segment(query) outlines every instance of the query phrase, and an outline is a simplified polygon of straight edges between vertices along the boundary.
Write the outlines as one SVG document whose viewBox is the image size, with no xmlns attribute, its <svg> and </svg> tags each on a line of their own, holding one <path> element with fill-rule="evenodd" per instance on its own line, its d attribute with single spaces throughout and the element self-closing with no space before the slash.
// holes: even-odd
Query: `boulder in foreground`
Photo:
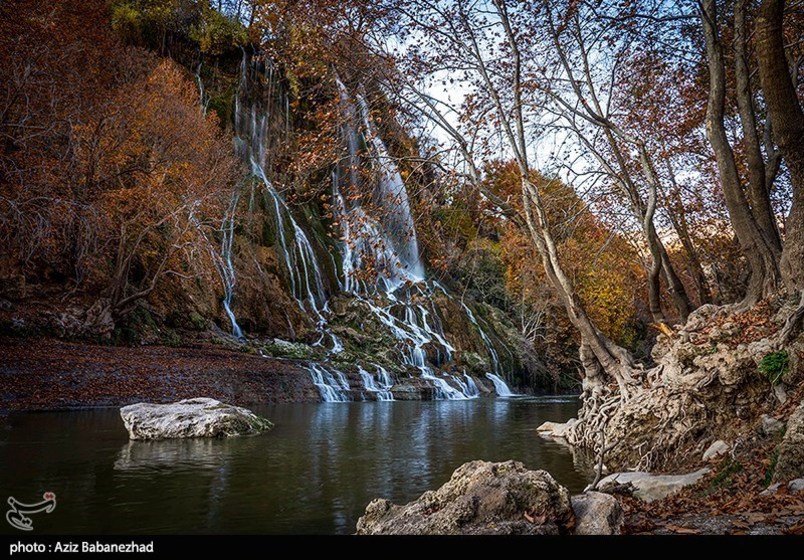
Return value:
<svg viewBox="0 0 804 560">
<path fill-rule="evenodd" d="M 624 512 L 617 499 L 611 495 L 599 492 L 589 492 L 571 497 L 571 505 L 576 517 L 573 533 L 577 535 L 615 535 L 620 534 L 624 519 Z"/>
<path fill-rule="evenodd" d="M 416 500 L 404 506 L 395 505 L 385 499 L 375 499 L 368 505 L 365 515 L 357 521 L 357 534 L 401 534 L 424 535 L 485 534 L 559 534 L 574 519 L 568 490 L 556 482 L 548 472 L 541 470 L 536 471 L 528 470 L 521 462 L 509 461 L 499 463 L 472 461 L 463 465 L 456 470 L 449 481 L 436 491 L 428 491 Z"/>
<path fill-rule="evenodd" d="M 271 422 L 244 408 L 226 404 L 211 398 L 192 398 L 169 404 L 138 403 L 121 408 L 120 413 L 130 438 L 134 440 L 148 440 L 201 437 L 219 437 L 256 434 L 272 427 Z"/>
</svg>

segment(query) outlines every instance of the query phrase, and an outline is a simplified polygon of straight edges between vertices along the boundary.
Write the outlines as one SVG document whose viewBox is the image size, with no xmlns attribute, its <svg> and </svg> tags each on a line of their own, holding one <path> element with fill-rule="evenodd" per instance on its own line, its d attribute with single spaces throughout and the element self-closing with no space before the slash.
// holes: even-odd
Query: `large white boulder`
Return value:
<svg viewBox="0 0 804 560">
<path fill-rule="evenodd" d="M 146 440 L 203 437 L 219 437 L 256 434 L 272 427 L 271 422 L 244 408 L 226 404 L 211 398 L 192 398 L 169 404 L 138 403 L 121 408 L 120 413 L 131 440 Z"/>
</svg>

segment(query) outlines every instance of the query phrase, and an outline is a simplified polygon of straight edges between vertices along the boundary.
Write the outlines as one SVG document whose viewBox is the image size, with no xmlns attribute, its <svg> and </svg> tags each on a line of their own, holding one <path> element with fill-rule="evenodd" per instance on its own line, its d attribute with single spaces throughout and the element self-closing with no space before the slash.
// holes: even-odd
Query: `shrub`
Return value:
<svg viewBox="0 0 804 560">
<path fill-rule="evenodd" d="M 783 376 L 789 371 L 790 364 L 788 352 L 784 351 L 770 353 L 763 357 L 759 365 L 759 371 L 768 378 L 772 385 L 778 384 Z"/>
</svg>

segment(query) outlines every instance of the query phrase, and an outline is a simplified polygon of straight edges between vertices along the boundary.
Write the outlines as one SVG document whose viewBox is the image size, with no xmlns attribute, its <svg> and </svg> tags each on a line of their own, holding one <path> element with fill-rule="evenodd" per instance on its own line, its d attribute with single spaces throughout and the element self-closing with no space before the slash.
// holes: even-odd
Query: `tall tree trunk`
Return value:
<svg viewBox="0 0 804 560">
<path fill-rule="evenodd" d="M 767 182 L 765 161 L 760 148 L 760 139 L 756 121 L 746 46 L 746 34 L 745 7 L 748 0 L 738 0 L 735 4 L 734 42 L 736 99 L 745 146 L 745 159 L 748 183 L 748 195 L 753 215 L 768 247 L 772 250 L 777 260 L 781 253 L 782 245 L 775 217 L 770 202 L 769 189 L 771 185 Z"/>
<path fill-rule="evenodd" d="M 676 308 L 679 312 L 679 316 L 682 322 L 686 322 L 691 312 L 695 309 L 680 278 L 677 274 L 663 243 L 660 241 L 659 245 L 661 253 L 661 263 L 667 285 L 668 290 Z"/>
<path fill-rule="evenodd" d="M 714 152 L 726 203 L 732 224 L 741 249 L 749 264 L 751 273 L 743 305 L 750 305 L 776 291 L 779 283 L 778 262 L 763 236 L 752 213 L 742 187 L 733 152 L 727 136 L 724 122 L 726 93 L 726 82 L 723 52 L 718 31 L 716 4 L 715 0 L 703 0 L 702 4 L 701 17 L 704 33 L 709 70 L 709 92 L 706 117 L 706 128 L 707 136 Z"/>
<path fill-rule="evenodd" d="M 644 143 L 638 143 L 641 166 L 646 181 L 649 187 L 648 206 L 644 208 L 643 227 L 646 233 L 649 244 L 657 246 L 651 252 L 657 251 L 658 261 L 665 278 L 667 288 L 675 307 L 682 322 L 686 322 L 689 315 L 694 309 L 684 286 L 676 272 L 671 262 L 665 247 L 655 227 L 654 217 L 658 202 L 658 195 L 661 188 L 661 182 L 650 155 Z"/>
<path fill-rule="evenodd" d="M 670 203 L 671 207 L 668 212 L 669 217 L 687 255 L 688 269 L 695 283 L 699 301 L 701 305 L 713 302 L 712 294 L 710 290 L 708 280 L 704 272 L 697 249 L 694 244 L 690 234 L 683 204 L 678 193 L 678 189 L 672 167 L 668 160 L 667 165 L 673 189 L 670 194 Z"/>
<path fill-rule="evenodd" d="M 783 29 L 784 0 L 763 0 L 756 23 L 757 51 L 761 81 L 765 100 L 773 123 L 772 137 L 780 150 L 790 172 L 793 194 L 791 209 L 785 224 L 785 241 L 781 261 L 781 272 L 786 287 L 790 292 L 804 289 L 804 114 L 789 72 L 785 55 Z"/>
<path fill-rule="evenodd" d="M 665 322 L 665 317 L 661 307 L 661 274 L 662 270 L 661 263 L 661 257 L 655 250 L 655 245 L 650 243 L 651 257 L 651 262 L 648 269 L 647 284 L 648 302 L 651 315 L 653 321 L 658 323 Z"/>
</svg>

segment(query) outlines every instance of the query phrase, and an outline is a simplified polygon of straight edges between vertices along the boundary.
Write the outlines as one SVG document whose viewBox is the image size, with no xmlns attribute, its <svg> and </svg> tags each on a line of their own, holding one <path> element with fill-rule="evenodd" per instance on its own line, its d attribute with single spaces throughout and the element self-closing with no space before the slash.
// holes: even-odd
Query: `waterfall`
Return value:
<svg viewBox="0 0 804 560">
<path fill-rule="evenodd" d="M 416 233 L 407 192 L 399 170 L 373 125 L 367 103 L 362 95 L 357 95 L 358 111 L 345 85 L 336 78 L 344 120 L 342 130 L 347 151 L 344 161 L 346 165 L 345 176 L 351 197 L 344 197 L 341 188 L 341 174 L 336 172 L 333 181 L 333 200 L 338 221 L 343 225 L 343 256 L 344 290 L 352 292 L 365 291 L 368 287 L 353 277 L 366 266 L 372 266 L 383 291 L 392 291 L 405 282 L 415 283 L 425 279 L 424 267 L 420 258 Z M 371 181 L 372 216 L 368 215 L 363 205 L 362 191 L 368 191 L 364 178 L 366 174 Z M 364 159 L 369 163 L 362 174 L 360 164 Z M 361 153 L 359 147 L 364 144 L 367 148 Z"/>
<path fill-rule="evenodd" d="M 402 176 L 379 134 L 363 95 L 350 96 L 344 85 L 338 80 L 342 109 L 346 122 L 342 128 L 346 156 L 332 174 L 332 208 L 341 233 L 339 288 L 360 302 L 395 338 L 402 363 L 417 370 L 434 392 L 435 398 L 452 400 L 474 398 L 481 394 L 471 376 L 445 374 L 437 370 L 452 361 L 455 350 L 446 338 L 433 294 L 438 289 L 451 298 L 445 288 L 434 281 L 426 281 L 408 195 Z M 327 356 L 343 351 L 344 345 L 327 325 L 331 313 L 321 264 L 313 244 L 271 179 L 267 162 L 269 125 L 281 122 L 286 136 L 290 129 L 288 99 L 274 93 L 273 70 L 269 64 L 266 71 L 269 102 L 253 95 L 246 55 L 244 51 L 235 101 L 234 121 L 236 150 L 260 185 L 268 211 L 272 213 L 276 229 L 275 249 L 286 272 L 288 289 L 299 308 L 315 320 L 320 337 L 317 346 L 327 338 L 332 344 Z M 235 284 L 235 272 L 232 262 L 235 214 L 240 192 L 233 197 L 223 228 L 221 270 L 225 291 L 223 305 L 230 319 L 234 336 L 243 336 L 231 308 Z M 354 394 L 345 375 L 325 359 L 325 363 L 309 363 L 307 369 L 324 402 L 346 402 Z M 374 373 L 357 367 L 363 389 L 379 400 L 392 400 L 393 376 L 380 365 Z M 488 348 L 494 374 L 500 373 L 500 364 L 495 348 L 468 308 L 464 307 Z M 498 395 L 511 395 L 504 382 L 495 375 L 505 391 L 495 383 Z"/>
<path fill-rule="evenodd" d="M 492 373 L 487 373 L 485 376 L 493 382 L 497 395 L 501 397 L 506 397 L 517 396 L 517 394 L 513 393 L 503 379 L 496 375 Z"/>
<path fill-rule="evenodd" d="M 480 396 L 480 391 L 475 381 L 472 377 L 465 373 L 464 372 L 464 377 L 466 380 L 467 390 L 467 394 L 472 397 L 476 397 Z"/>
<path fill-rule="evenodd" d="M 206 116 L 207 115 L 210 99 L 206 94 L 201 75 L 202 63 L 199 63 L 196 72 L 195 76 L 199 91 L 199 102 L 201 110 L 202 115 Z"/>
<path fill-rule="evenodd" d="M 236 209 L 240 196 L 239 188 L 233 195 L 228 211 L 224 218 L 222 228 L 221 261 L 219 271 L 223 282 L 224 290 L 223 307 L 230 321 L 232 329 L 232 335 L 239 339 L 243 339 L 243 333 L 236 320 L 235 315 L 231 308 L 236 278 L 235 271 L 232 261 L 232 248 L 234 237 L 234 225 Z"/>
<path fill-rule="evenodd" d="M 343 373 L 333 368 L 332 372 L 322 365 L 310 362 L 307 366 L 314 384 L 318 389 L 323 402 L 345 402 L 349 401 L 349 397 L 350 387 Z"/>
<path fill-rule="evenodd" d="M 368 105 L 363 95 L 358 95 L 357 100 L 360 107 L 365 130 L 373 146 L 376 163 L 379 168 L 379 178 L 375 190 L 375 203 L 377 207 L 385 209 L 380 218 L 389 240 L 403 267 L 405 274 L 414 281 L 424 279 L 424 268 L 420 258 L 417 238 L 406 188 L 398 168 L 388 153 L 382 140 L 373 126 Z"/>
<path fill-rule="evenodd" d="M 432 289 L 426 282 L 406 188 L 399 171 L 374 127 L 366 100 L 362 95 L 357 95 L 357 108 L 343 82 L 336 79 L 345 123 L 342 129 L 346 147 L 346 170 L 340 169 L 333 174 L 333 209 L 341 230 L 342 279 L 340 288 L 362 301 L 399 342 L 398 347 L 404 364 L 417 368 L 433 388 L 437 399 L 468 399 L 468 385 L 453 376 L 448 376 L 452 383 L 437 374 L 428 363 L 425 347 L 434 348 L 437 354 L 436 360 L 439 364 L 451 361 L 454 349 L 446 339 L 432 300 Z M 367 186 L 360 172 L 360 162 L 367 157 L 358 150 L 361 145 L 366 146 L 372 183 Z M 372 187 L 372 213 L 367 212 L 359 192 L 368 190 Z M 364 278 L 368 267 L 377 278 Z M 345 196 L 342 189 L 343 178 L 347 189 L 352 196 Z M 416 300 L 424 300 L 434 308 L 428 309 Z"/>
<path fill-rule="evenodd" d="M 364 387 L 367 392 L 375 393 L 377 401 L 393 401 L 394 399 L 390 389 L 392 385 L 387 383 L 385 379 L 381 376 L 380 379 L 380 385 L 378 385 L 374 377 L 368 372 L 361 367 L 358 367 L 358 372 L 363 382 Z M 388 372 L 379 368 L 387 375 Z"/>
<path fill-rule="evenodd" d="M 232 260 L 232 253 L 234 237 L 234 227 L 236 211 L 240 196 L 240 188 L 234 192 L 221 226 L 222 238 L 220 255 L 215 254 L 214 250 L 210 249 L 211 256 L 221 279 L 224 290 L 224 297 L 222 301 L 222 305 L 231 325 L 232 335 L 240 340 L 244 338 L 242 330 L 238 324 L 232 308 L 236 276 Z M 199 103 L 202 114 L 206 115 L 210 99 L 206 94 L 201 74 L 202 63 L 199 63 L 195 76 L 199 92 Z"/>
<path fill-rule="evenodd" d="M 274 216 L 278 245 L 277 249 L 288 275 L 290 292 L 300 308 L 314 317 L 321 336 L 317 344 L 321 344 L 325 336 L 329 336 L 332 343 L 330 352 L 337 353 L 344 348 L 335 335 L 328 331 L 326 317 L 328 313 L 327 298 L 323 277 L 316 253 L 310 240 L 291 212 L 282 196 L 269 179 L 266 170 L 267 140 L 270 111 L 270 100 L 263 109 L 256 100 L 248 100 L 248 75 L 247 58 L 244 50 L 240 70 L 240 79 L 235 100 L 235 122 L 236 144 L 240 157 L 250 165 L 252 175 L 259 180 Z M 273 89 L 273 69 L 269 68 L 269 92 Z M 290 124 L 286 115 L 286 128 Z"/>
</svg>

